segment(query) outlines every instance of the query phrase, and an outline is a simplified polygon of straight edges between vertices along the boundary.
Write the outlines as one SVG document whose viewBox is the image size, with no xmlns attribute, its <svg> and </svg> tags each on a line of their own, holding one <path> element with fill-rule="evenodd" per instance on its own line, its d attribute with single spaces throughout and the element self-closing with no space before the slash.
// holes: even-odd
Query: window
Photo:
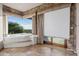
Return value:
<svg viewBox="0 0 79 59">
<path fill-rule="evenodd" d="M 32 18 L 29 18 L 25 19 L 27 18 L 22 18 L 14 16 L 9 16 L 8 19 L 8 33 L 10 34 L 23 33 L 32 33 Z"/>
<path fill-rule="evenodd" d="M 62 38 L 52 37 L 52 40 L 50 36 L 45 36 L 44 42 L 45 41 L 51 43 L 52 42 L 54 44 L 64 45 L 64 40 L 66 39 Z"/>
<path fill-rule="evenodd" d="M 58 38 L 53 38 L 53 43 L 64 45 L 64 40 L 66 39 Z"/>
</svg>

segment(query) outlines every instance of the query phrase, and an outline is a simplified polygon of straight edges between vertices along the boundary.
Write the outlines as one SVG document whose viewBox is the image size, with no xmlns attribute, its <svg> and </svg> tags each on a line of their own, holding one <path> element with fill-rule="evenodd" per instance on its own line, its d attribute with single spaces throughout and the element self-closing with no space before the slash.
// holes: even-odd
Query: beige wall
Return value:
<svg viewBox="0 0 79 59">
<path fill-rule="evenodd" d="M 2 10 L 2 5 L 0 3 L 0 50 L 3 46 L 3 41 L 2 43 L 3 39 L 3 17 L 2 13 L 3 15 Z"/>
<path fill-rule="evenodd" d="M 8 35 L 8 15 L 6 13 L 3 17 L 3 21 L 4 25 L 3 24 L 4 30 L 3 29 L 4 32 L 4 36 L 7 35 Z"/>
<path fill-rule="evenodd" d="M 2 13 L 2 5 L 0 3 L 0 35 L 4 34 L 3 33 L 3 21 L 2 18 L 3 20 Z"/>
</svg>

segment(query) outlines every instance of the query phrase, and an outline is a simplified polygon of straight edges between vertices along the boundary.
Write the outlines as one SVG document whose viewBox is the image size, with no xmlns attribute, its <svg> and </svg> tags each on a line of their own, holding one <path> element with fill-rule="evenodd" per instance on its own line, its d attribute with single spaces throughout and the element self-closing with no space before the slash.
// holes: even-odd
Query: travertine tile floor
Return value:
<svg viewBox="0 0 79 59">
<path fill-rule="evenodd" d="M 25 47 L 17 48 L 8 48 L 1 51 L 0 52 L 0 56 L 76 56 L 76 54 L 75 54 L 71 51 L 69 51 L 63 48 L 58 47 L 50 45 L 45 45 L 47 44 L 43 45 L 37 45 Z"/>
</svg>

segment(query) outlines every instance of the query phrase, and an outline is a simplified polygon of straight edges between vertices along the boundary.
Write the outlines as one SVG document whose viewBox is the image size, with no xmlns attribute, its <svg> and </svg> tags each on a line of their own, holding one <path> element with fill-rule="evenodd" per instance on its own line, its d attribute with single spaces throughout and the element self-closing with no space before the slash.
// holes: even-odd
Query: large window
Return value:
<svg viewBox="0 0 79 59">
<path fill-rule="evenodd" d="M 8 19 L 8 33 L 10 34 L 23 33 L 32 33 L 32 18 L 27 18 L 29 19 L 23 18 L 22 18 L 14 16 L 9 16 Z"/>
<path fill-rule="evenodd" d="M 44 14 L 44 31 L 45 41 L 48 42 L 52 43 L 53 41 L 54 44 L 61 45 L 65 45 L 65 41 L 67 41 L 64 39 L 69 39 L 70 34 L 69 36 L 70 33 L 69 30 L 70 32 L 70 7 L 66 7 L 68 8 L 65 8 L 53 11 L 48 12 Z"/>
</svg>

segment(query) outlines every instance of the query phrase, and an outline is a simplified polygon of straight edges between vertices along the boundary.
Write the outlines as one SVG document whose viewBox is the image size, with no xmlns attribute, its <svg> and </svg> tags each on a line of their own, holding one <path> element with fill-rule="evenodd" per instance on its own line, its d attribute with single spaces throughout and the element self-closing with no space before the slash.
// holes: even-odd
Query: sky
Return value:
<svg viewBox="0 0 79 59">
<path fill-rule="evenodd" d="M 32 29 L 32 19 L 28 19 L 24 18 L 24 19 L 19 17 L 13 16 L 9 16 L 8 18 L 8 22 L 18 23 L 21 27 L 22 25 L 24 29 Z"/>
</svg>

